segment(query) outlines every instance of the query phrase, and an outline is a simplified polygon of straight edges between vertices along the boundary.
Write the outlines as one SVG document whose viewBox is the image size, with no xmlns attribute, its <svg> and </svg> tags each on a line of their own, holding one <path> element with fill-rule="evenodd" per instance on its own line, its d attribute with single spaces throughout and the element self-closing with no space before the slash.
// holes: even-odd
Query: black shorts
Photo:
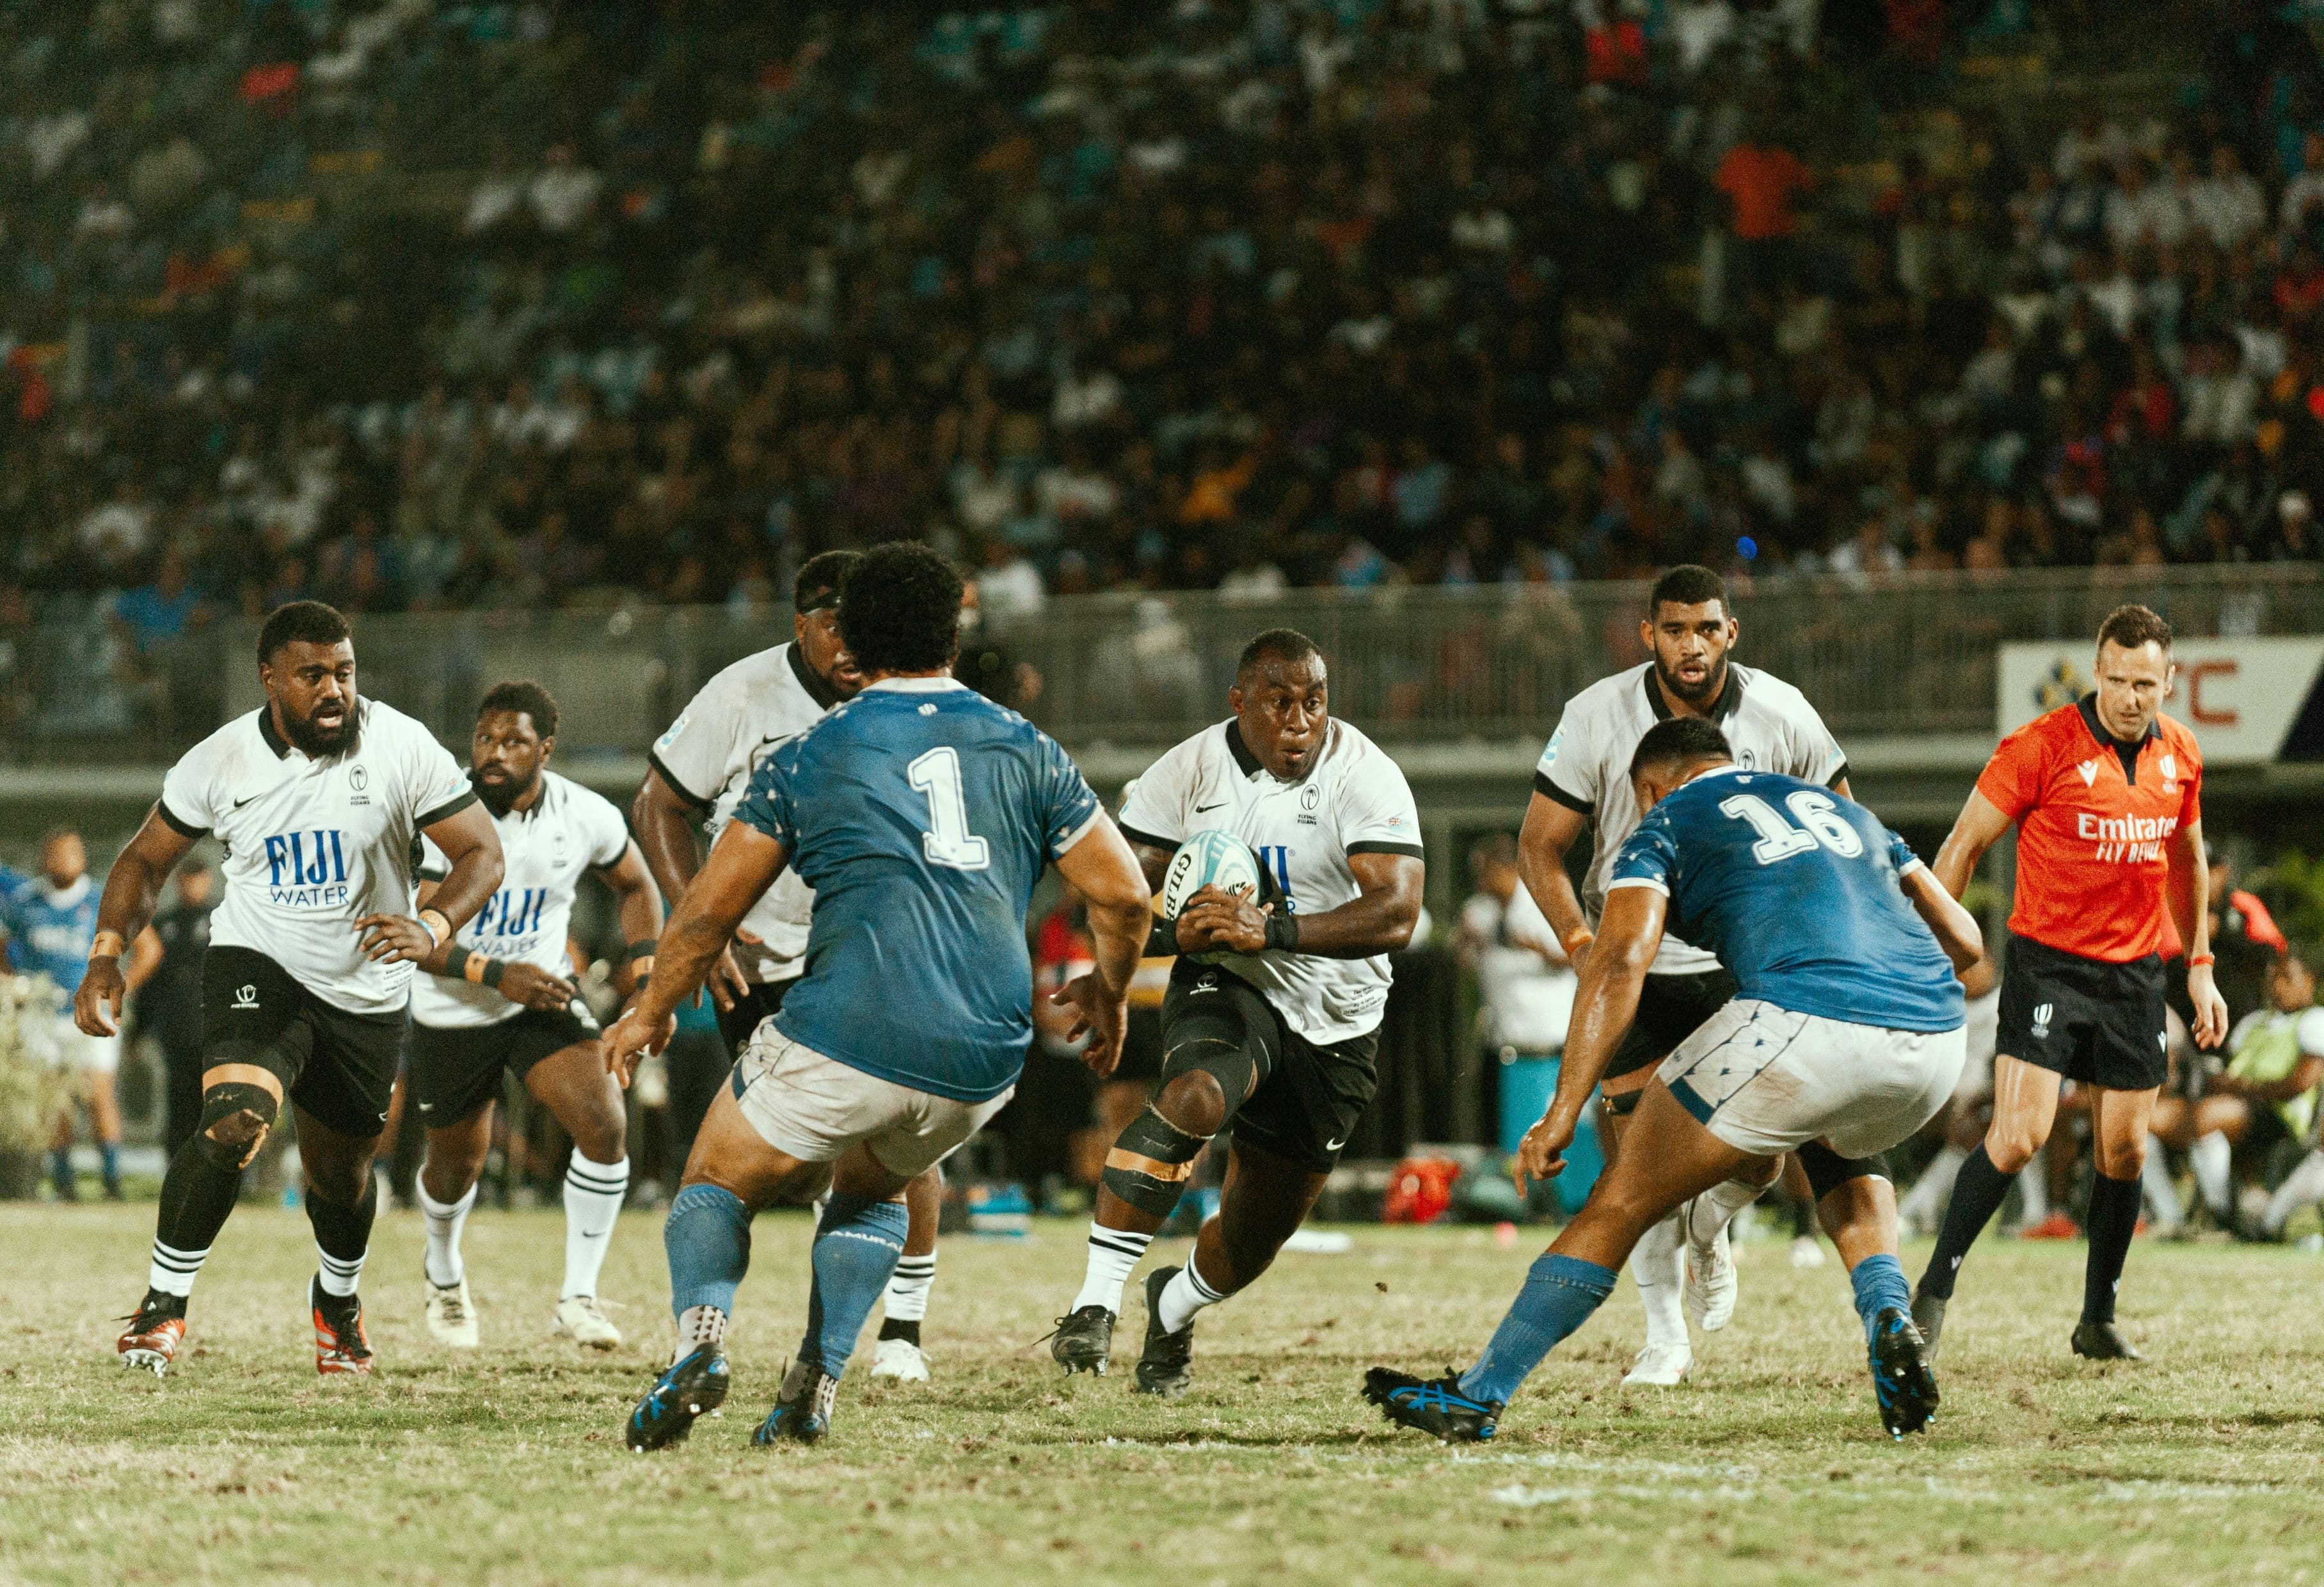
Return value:
<svg viewBox="0 0 2324 1587">
<path fill-rule="evenodd" d="M 406 1026 L 405 1015 L 362 1015 L 340 1009 L 318 997 L 265 954 L 240 946 L 213 945 L 205 950 L 202 966 L 205 1073 L 226 1065 L 253 1065 L 276 1076 L 289 1100 L 327 1128 L 355 1137 L 376 1136 L 383 1127 Z"/>
<path fill-rule="evenodd" d="M 737 1001 L 733 1009 L 719 1010 L 716 1016 L 720 1034 L 731 1058 L 737 1058 L 760 1024 L 779 1011 L 788 989 L 798 978 L 776 983 L 751 984 L 746 996 Z"/>
<path fill-rule="evenodd" d="M 1288 1027 L 1274 1006 L 1254 988 L 1230 972 L 1182 958 L 1164 998 L 1162 1023 L 1166 1050 L 1210 1026 L 1219 1038 L 1242 1047 L 1252 1058 L 1258 1074 L 1250 1093 L 1231 1115 L 1231 1139 L 1324 1174 L 1331 1171 L 1377 1090 L 1378 1030 L 1328 1045 L 1311 1041 Z"/>
<path fill-rule="evenodd" d="M 1998 1001 L 1997 1051 L 2081 1083 L 2123 1091 L 2148 1090 L 2163 1084 L 2168 1068 L 2164 967 L 2159 955 L 2119 964 L 2087 958 L 2011 934 Z"/>
<path fill-rule="evenodd" d="M 438 1129 L 467 1116 L 500 1097 L 503 1073 L 522 1078 L 539 1061 L 570 1046 L 596 1040 L 598 1027 L 572 1007 L 551 1011 L 523 1008 L 512 1018 L 483 1027 L 433 1028 L 415 1021 L 410 1035 L 409 1075 L 411 1097 L 425 1125 Z"/>
<path fill-rule="evenodd" d="M 1644 979 L 1637 1013 L 1602 1075 L 1601 1081 L 1614 1080 L 1658 1065 L 1709 1019 L 1739 993 L 1739 987 L 1724 968 L 1685 974 L 1647 974 Z"/>
</svg>

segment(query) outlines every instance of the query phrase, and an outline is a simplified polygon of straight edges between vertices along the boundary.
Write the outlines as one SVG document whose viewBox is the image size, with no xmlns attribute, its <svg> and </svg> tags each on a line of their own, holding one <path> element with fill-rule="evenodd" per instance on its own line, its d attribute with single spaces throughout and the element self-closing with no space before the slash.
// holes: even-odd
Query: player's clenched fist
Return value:
<svg viewBox="0 0 2324 1587">
<path fill-rule="evenodd" d="M 1527 1191 L 1527 1180 L 1545 1181 L 1554 1177 L 1564 1167 L 1563 1152 L 1571 1144 L 1576 1130 L 1575 1120 L 1559 1118 L 1554 1112 L 1536 1122 L 1524 1136 L 1513 1164 L 1513 1178 L 1521 1195 Z"/>
<path fill-rule="evenodd" d="M 604 1059 L 608 1072 L 613 1074 L 624 1088 L 629 1085 L 637 1066 L 646 1054 L 661 1052 L 677 1031 L 675 1015 L 665 1015 L 654 1021 L 635 1006 L 624 1011 L 604 1036 L 603 1046 Z"/>
</svg>

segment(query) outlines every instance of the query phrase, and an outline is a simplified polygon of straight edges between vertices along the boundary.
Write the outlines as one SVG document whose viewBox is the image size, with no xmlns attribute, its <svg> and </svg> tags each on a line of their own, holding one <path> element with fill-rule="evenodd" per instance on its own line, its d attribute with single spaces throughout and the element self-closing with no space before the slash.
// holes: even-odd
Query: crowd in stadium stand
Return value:
<svg viewBox="0 0 2324 1587">
<path fill-rule="evenodd" d="M 1979 52 L 2036 51 L 2052 7 L 1884 5 L 1818 20 L 1815 0 L 1185 0 L 991 9 L 618 4 L 112 0 L 88 8 L 16 7 L 0 21 L 0 633 L 79 602 L 142 650 L 204 618 L 316 593 L 357 611 L 616 601 L 771 603 L 814 549 L 913 532 L 958 552 L 998 615 L 1079 591 L 1568 580 L 1695 559 L 1758 575 L 2314 558 L 2324 457 L 2324 78 L 2308 33 L 2250 4 L 2216 3 L 2169 30 L 2190 63 L 2184 87 L 2024 136 L 1921 95 Z"/>
</svg>

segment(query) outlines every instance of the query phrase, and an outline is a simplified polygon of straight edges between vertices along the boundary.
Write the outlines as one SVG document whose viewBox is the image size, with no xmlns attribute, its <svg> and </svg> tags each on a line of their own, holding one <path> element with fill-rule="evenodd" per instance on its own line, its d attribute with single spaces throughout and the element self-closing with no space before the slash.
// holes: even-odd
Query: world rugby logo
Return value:
<svg viewBox="0 0 2324 1587">
<path fill-rule="evenodd" d="M 2077 702 L 2091 690 L 2092 685 L 2071 659 L 2061 653 L 2035 685 L 2034 697 L 2038 711 L 2045 713 Z"/>
<path fill-rule="evenodd" d="M 2036 1038 L 2045 1038 L 2049 1033 L 2054 1008 L 2052 1003 L 2044 1003 L 2034 1009 L 2032 1033 Z"/>
</svg>

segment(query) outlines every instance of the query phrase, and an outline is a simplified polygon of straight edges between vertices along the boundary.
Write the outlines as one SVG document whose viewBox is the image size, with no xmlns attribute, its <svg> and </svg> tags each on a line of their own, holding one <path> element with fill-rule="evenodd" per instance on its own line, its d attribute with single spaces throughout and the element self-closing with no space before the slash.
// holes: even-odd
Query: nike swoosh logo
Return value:
<svg viewBox="0 0 2324 1587">
<path fill-rule="evenodd" d="M 605 1238 L 605 1234 L 602 1232 L 591 1232 L 584 1231 L 581 1235 L 585 1240 L 600 1239 Z"/>
<path fill-rule="evenodd" d="M 1346 1143 L 1347 1138 L 1343 1137 L 1339 1140 L 1328 1143 L 1325 1149 L 1332 1152 L 1335 1152 L 1342 1149 Z"/>
<path fill-rule="evenodd" d="M 432 1103 L 424 1102 L 418 1103 L 419 1111 L 424 1112 L 432 1112 L 436 1104 Z"/>
<path fill-rule="evenodd" d="M 1219 801 L 1209 805 L 1199 805 L 1194 807 L 1197 814 L 1204 813 L 1223 807 L 1229 801 Z"/>
<path fill-rule="evenodd" d="M 261 796 L 252 796 L 234 802 L 232 808 L 237 810 Z"/>
</svg>

